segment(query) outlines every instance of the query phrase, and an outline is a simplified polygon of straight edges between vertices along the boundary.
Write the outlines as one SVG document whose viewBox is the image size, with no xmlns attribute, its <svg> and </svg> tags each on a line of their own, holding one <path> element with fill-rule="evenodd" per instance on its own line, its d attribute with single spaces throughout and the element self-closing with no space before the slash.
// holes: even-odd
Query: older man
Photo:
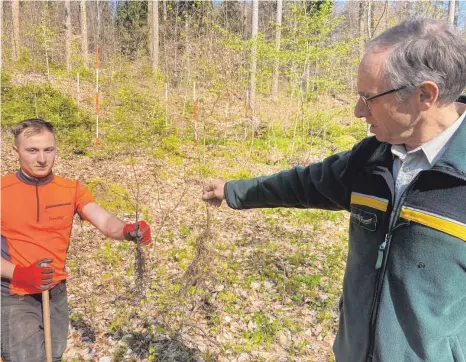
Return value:
<svg viewBox="0 0 466 362">
<path fill-rule="evenodd" d="M 51 336 L 53 361 L 60 361 L 66 346 L 69 320 L 66 292 L 66 280 L 68 273 L 64 270 L 74 213 L 91 223 L 107 237 L 120 240 L 127 239 L 147 244 L 151 241 L 150 228 L 144 220 L 134 224 L 127 224 L 97 205 L 89 191 L 76 180 L 70 180 L 54 175 L 52 171 L 56 153 L 56 142 L 53 127 L 50 123 L 40 119 L 30 119 L 21 122 L 14 128 L 15 142 L 14 148 L 17 153 L 20 167 L 18 172 L 1 178 L 1 250 L 2 254 L 1 267 L 1 355 L 4 362 L 44 362 L 45 356 L 41 292 L 50 289 Z"/>
<path fill-rule="evenodd" d="M 366 138 L 350 151 L 335 155 L 305 168 L 299 167 L 267 177 L 227 182 L 216 180 L 207 186 L 203 199 L 218 206 L 224 198 L 233 209 L 265 207 L 298 207 L 351 211 L 348 257 L 340 306 L 339 330 L 333 347 L 337 362 L 466 361 L 466 138 L 465 105 L 454 102 L 466 86 L 466 42 L 456 32 L 443 23 L 428 19 L 414 18 L 406 21 L 386 31 L 370 43 L 358 70 L 359 99 L 354 110 L 356 117 L 365 119 L 375 137 Z"/>
</svg>

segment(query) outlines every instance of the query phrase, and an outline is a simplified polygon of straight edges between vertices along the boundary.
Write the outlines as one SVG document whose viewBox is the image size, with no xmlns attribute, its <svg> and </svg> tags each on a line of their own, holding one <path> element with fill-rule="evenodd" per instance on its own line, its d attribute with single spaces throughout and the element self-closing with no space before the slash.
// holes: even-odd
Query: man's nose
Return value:
<svg viewBox="0 0 466 362">
<path fill-rule="evenodd" d="M 368 108 L 362 99 L 359 97 L 357 102 L 354 108 L 354 114 L 356 118 L 366 118 L 368 117 L 370 112 Z"/>
<path fill-rule="evenodd" d="M 46 159 L 45 152 L 40 152 L 38 153 L 37 162 L 42 164 L 45 163 L 46 163 Z"/>
</svg>

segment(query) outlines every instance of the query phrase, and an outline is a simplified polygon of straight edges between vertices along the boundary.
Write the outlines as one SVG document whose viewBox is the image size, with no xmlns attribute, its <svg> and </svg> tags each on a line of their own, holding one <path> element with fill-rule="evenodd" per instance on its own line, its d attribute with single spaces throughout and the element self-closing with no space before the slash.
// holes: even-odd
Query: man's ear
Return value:
<svg viewBox="0 0 466 362">
<path fill-rule="evenodd" d="M 424 81 L 419 87 L 419 94 L 420 108 L 423 112 L 429 109 L 437 102 L 439 91 L 436 83 L 431 81 Z"/>
</svg>

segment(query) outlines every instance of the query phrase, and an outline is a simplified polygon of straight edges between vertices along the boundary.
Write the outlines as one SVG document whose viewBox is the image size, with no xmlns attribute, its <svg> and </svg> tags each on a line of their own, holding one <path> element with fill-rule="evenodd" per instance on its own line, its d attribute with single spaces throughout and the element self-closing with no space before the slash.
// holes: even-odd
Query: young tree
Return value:
<svg viewBox="0 0 466 362">
<path fill-rule="evenodd" d="M 278 98 L 279 73 L 279 66 L 280 62 L 279 57 L 280 46 L 281 36 L 282 16 L 282 12 L 283 4 L 282 0 L 277 0 L 276 23 L 276 29 L 275 46 L 277 54 L 275 58 L 274 65 L 273 75 L 272 88 L 272 97 L 275 102 L 277 102 Z"/>
<path fill-rule="evenodd" d="M 71 63 L 72 41 L 71 19 L 70 13 L 71 9 L 71 5 L 70 0 L 65 0 L 65 19 L 64 26 L 65 24 L 66 46 L 66 64 L 67 72 L 71 72 Z"/>
<path fill-rule="evenodd" d="M 20 38 L 19 17 L 19 0 L 13 0 L 11 4 L 12 13 L 13 27 L 13 45 L 12 50 L 13 60 L 15 61 L 19 60 Z"/>
<path fill-rule="evenodd" d="M 80 4 L 81 16 L 81 49 L 84 62 L 84 65 L 87 69 L 89 66 L 88 45 L 87 17 L 86 4 L 86 0 L 81 0 Z"/>
<path fill-rule="evenodd" d="M 3 44 L 2 39 L 3 41 L 2 35 L 3 37 L 3 1 L 0 1 L 0 44 Z M 2 69 L 2 63 L 3 65 L 2 58 L 2 48 L 0 48 L 0 69 Z"/>
<path fill-rule="evenodd" d="M 450 24 L 455 25 L 455 0 L 449 0 L 448 16 L 448 20 Z"/>
<path fill-rule="evenodd" d="M 149 0 L 153 3 L 151 8 L 152 12 L 150 15 L 152 22 L 150 27 L 152 36 L 151 35 L 152 41 L 152 45 L 151 43 L 152 51 L 152 67 L 154 72 L 158 71 L 159 49 L 159 11 L 158 0 L 153 1 Z"/>
<path fill-rule="evenodd" d="M 250 80 L 249 105 L 252 110 L 254 115 L 255 109 L 255 98 L 256 82 L 257 60 L 257 44 L 258 22 L 258 18 L 259 0 L 253 0 L 252 25 L 252 31 L 251 38 L 253 42 L 251 49 L 251 57 Z"/>
<path fill-rule="evenodd" d="M 364 32 L 365 27 L 364 22 L 365 16 L 365 1 L 361 0 L 359 3 L 359 10 L 358 14 L 359 26 L 359 56 L 361 59 L 364 53 L 364 48 L 365 40 L 364 42 L 365 37 Z"/>
</svg>

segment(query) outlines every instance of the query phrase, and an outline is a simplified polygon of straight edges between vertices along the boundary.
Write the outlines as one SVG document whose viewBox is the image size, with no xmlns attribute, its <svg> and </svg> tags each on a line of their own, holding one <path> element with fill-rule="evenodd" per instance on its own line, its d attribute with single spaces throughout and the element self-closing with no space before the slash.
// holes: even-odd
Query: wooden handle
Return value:
<svg viewBox="0 0 466 362">
<path fill-rule="evenodd" d="M 45 342 L 46 358 L 46 362 L 52 362 L 52 356 L 51 335 L 50 316 L 49 293 L 49 289 L 42 292 L 43 317 L 44 331 Z"/>
</svg>

